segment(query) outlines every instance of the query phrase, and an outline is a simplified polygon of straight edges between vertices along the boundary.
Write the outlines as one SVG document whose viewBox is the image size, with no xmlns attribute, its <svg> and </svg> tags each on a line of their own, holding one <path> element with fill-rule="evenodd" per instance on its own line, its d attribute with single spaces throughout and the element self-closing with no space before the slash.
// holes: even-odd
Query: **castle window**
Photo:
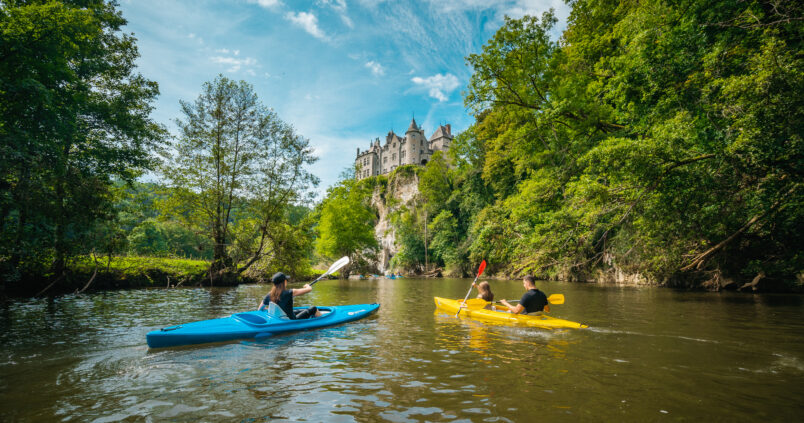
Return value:
<svg viewBox="0 0 804 423">
<path fill-rule="evenodd" d="M 406 152 L 404 149 L 401 153 L 401 158 L 405 158 L 406 154 Z"/>
<path fill-rule="evenodd" d="M 392 154 L 392 160 L 396 160 L 396 154 L 394 154 L 396 153 Z"/>
</svg>

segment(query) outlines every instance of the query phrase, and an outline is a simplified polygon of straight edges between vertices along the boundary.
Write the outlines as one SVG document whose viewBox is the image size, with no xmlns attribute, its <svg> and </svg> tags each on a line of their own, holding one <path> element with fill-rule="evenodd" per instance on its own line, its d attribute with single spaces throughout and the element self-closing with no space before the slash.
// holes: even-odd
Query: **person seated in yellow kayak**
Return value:
<svg viewBox="0 0 804 423">
<path fill-rule="evenodd" d="M 472 284 L 473 287 L 477 288 L 478 292 L 477 299 L 482 299 L 488 302 L 493 302 L 494 295 L 491 290 L 488 281 L 483 281 L 478 284 L 474 282 Z"/>
<path fill-rule="evenodd" d="M 269 293 L 262 301 L 258 309 L 261 310 L 268 308 L 271 302 L 277 305 L 285 314 L 290 319 L 306 319 L 314 316 L 317 317 L 321 316 L 321 312 L 314 306 L 294 314 L 293 305 L 293 297 L 305 294 L 311 292 L 312 288 L 309 284 L 305 284 L 303 288 L 295 289 L 286 289 L 286 283 L 290 278 L 282 272 L 278 272 L 272 276 L 272 282 L 274 285 Z"/>
<path fill-rule="evenodd" d="M 516 306 L 513 306 L 504 299 L 499 300 L 501 304 L 507 307 L 510 312 L 516 314 L 527 314 L 540 313 L 544 310 L 548 303 L 546 295 L 535 287 L 535 279 L 532 275 L 528 275 L 523 278 L 523 286 L 526 290 L 526 292 L 521 298 L 519 302 Z"/>
</svg>

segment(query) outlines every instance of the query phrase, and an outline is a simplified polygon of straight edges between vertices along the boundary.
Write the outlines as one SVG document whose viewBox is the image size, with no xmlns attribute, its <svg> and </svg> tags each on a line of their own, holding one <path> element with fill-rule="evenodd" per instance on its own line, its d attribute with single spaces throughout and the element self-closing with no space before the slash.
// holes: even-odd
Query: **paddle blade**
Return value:
<svg viewBox="0 0 804 423">
<path fill-rule="evenodd" d="M 324 275 L 328 275 L 338 270 L 346 265 L 350 262 L 350 260 L 348 256 L 344 256 L 331 265 L 331 266 Z"/>
<path fill-rule="evenodd" d="M 564 295 L 562 294 L 552 294 L 554 295 L 550 295 L 547 299 L 550 304 L 552 304 L 559 305 L 564 303 Z"/>
<path fill-rule="evenodd" d="M 484 259 L 479 266 L 477 275 L 478 277 L 482 274 L 486 267 L 486 262 Z"/>
<path fill-rule="evenodd" d="M 329 269 L 323 274 L 317 278 L 317 279 L 310 283 L 311 286 L 318 282 L 320 280 L 348 264 L 350 261 L 348 256 L 344 256 L 331 265 Z"/>
</svg>

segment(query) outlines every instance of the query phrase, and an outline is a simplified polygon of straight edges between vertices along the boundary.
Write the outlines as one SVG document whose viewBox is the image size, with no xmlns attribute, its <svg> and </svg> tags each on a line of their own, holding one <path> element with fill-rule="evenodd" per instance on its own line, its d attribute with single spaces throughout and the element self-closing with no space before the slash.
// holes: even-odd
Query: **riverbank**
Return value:
<svg viewBox="0 0 804 423">
<path fill-rule="evenodd" d="M 211 283 L 209 276 L 210 261 L 182 258 L 135 256 L 113 257 L 110 261 L 100 256 L 97 261 L 90 256 L 81 256 L 71 260 L 63 277 L 58 278 L 53 275 L 43 275 L 39 277 L 28 277 L 17 283 L 6 283 L 4 295 L 10 297 L 50 296 L 81 292 L 147 288 L 168 288 L 198 286 L 234 286 L 245 283 L 258 283 L 270 276 L 263 278 L 248 276 L 242 276 L 232 281 Z M 296 281 L 311 280 L 321 275 L 325 271 L 310 268 L 305 274 L 296 275 Z"/>
</svg>

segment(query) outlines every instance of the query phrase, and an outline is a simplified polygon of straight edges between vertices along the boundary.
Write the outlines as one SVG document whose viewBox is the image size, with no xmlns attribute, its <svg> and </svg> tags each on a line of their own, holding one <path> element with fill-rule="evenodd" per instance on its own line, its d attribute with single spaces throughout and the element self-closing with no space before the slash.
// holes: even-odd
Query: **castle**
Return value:
<svg viewBox="0 0 804 423">
<path fill-rule="evenodd" d="M 450 124 L 440 126 L 427 141 L 423 129 L 417 126 L 415 119 L 413 119 L 403 138 L 391 131 L 387 134 L 384 145 L 380 146 L 380 139 L 376 138 L 371 144 L 368 150 L 362 152 L 357 147 L 357 157 L 355 161 L 356 179 L 361 179 L 382 174 L 387 174 L 399 166 L 409 164 L 425 165 L 435 151 L 446 151 L 453 139 Z"/>
</svg>

